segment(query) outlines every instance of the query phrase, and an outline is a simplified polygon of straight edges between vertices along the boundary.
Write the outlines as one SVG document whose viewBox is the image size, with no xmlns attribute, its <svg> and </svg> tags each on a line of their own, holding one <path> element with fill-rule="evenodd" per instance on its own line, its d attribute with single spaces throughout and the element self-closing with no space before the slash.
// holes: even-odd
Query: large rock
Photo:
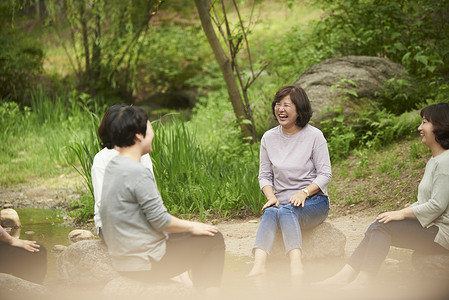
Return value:
<svg viewBox="0 0 449 300">
<path fill-rule="evenodd" d="M 194 288 L 188 285 L 171 281 L 162 283 L 157 283 L 151 284 L 133 280 L 125 277 L 118 277 L 107 283 L 103 290 L 104 298 L 110 300 L 125 300 L 130 299 L 134 300 L 147 299 L 157 300 L 159 299 L 163 300 L 174 299 L 197 299 Z"/>
<path fill-rule="evenodd" d="M 118 276 L 118 273 L 113 269 L 111 259 L 108 253 L 106 246 L 102 240 L 84 240 L 79 242 L 72 244 L 57 257 L 57 264 L 58 278 L 67 283 L 72 284 L 99 284 L 104 283 Z"/>
<path fill-rule="evenodd" d="M 35 283 L 30 282 L 14 276 L 8 274 L 0 273 L 0 299 L 5 300 L 9 300 L 38 299 L 46 300 L 53 299 L 51 294 L 46 287 Z"/>
<path fill-rule="evenodd" d="M 388 80 L 398 75 L 406 73 L 405 67 L 383 58 L 367 56 L 344 56 L 346 57 L 334 58 L 325 60 L 313 66 L 304 72 L 295 82 L 295 84 L 301 86 L 306 92 L 311 102 L 312 108 L 314 112 L 312 119 L 318 125 L 323 118 L 329 114 L 321 115 L 325 107 L 338 107 L 341 100 L 349 95 L 343 92 L 344 89 L 356 91 L 359 98 L 363 98 L 374 99 L 376 92 L 380 90 L 383 84 Z M 350 98 L 343 102 L 345 114 L 351 114 L 360 103 Z M 342 78 L 350 80 L 356 83 L 357 87 L 348 85 L 341 89 L 337 88 L 330 91 L 331 87 L 341 83 Z"/>
<path fill-rule="evenodd" d="M 412 256 L 412 263 L 415 268 L 426 278 L 433 278 L 447 280 L 449 279 L 449 254 L 435 254 L 431 255 L 427 254 L 423 254 L 418 252 L 414 252 Z"/>
<path fill-rule="evenodd" d="M 339 257 L 345 256 L 346 237 L 343 232 L 330 223 L 328 222 L 324 222 L 311 230 L 307 230 L 303 232 L 303 242 L 302 257 L 303 261 L 311 261 L 317 259 Z M 285 251 L 282 233 L 278 230 L 271 254 L 272 256 L 279 257 L 285 256 Z"/>
</svg>

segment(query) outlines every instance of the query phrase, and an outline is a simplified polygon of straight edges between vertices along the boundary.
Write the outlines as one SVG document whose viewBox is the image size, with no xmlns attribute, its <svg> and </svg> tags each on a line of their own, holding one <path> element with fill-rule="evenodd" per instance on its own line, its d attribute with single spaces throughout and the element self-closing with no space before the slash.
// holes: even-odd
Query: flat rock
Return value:
<svg viewBox="0 0 449 300">
<path fill-rule="evenodd" d="M 346 236 L 343 232 L 330 223 L 325 221 L 311 230 L 307 230 L 303 232 L 303 242 L 302 257 L 303 261 L 325 258 L 341 257 L 345 255 Z M 281 231 L 278 230 L 271 254 L 273 256 L 285 256 L 284 244 Z"/>
<path fill-rule="evenodd" d="M 0 284 L 1 290 L 0 295 L 0 299 L 5 300 L 11 300 L 36 299 L 40 300 L 49 299 L 53 299 L 52 295 L 46 287 L 38 284 L 27 281 L 9 274 L 0 273 Z"/>
</svg>

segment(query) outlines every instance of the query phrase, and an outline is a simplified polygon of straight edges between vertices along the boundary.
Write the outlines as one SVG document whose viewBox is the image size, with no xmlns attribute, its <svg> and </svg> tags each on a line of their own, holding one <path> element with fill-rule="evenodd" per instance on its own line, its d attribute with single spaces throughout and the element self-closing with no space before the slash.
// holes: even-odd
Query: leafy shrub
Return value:
<svg viewBox="0 0 449 300">
<path fill-rule="evenodd" d="M 37 78 L 42 73 L 42 62 L 44 55 L 41 44 L 39 42 L 29 39 L 16 30 L 7 26 L 3 26 L 0 30 L 0 43 L 2 46 L 0 50 L 0 98 L 10 97 L 10 99 L 21 103 L 26 103 L 26 96 L 30 89 L 35 85 Z"/>
<path fill-rule="evenodd" d="M 395 62 L 404 64 L 410 73 L 421 78 L 429 78 L 446 73 L 449 65 L 449 54 L 447 50 L 449 46 L 449 32 L 446 28 L 449 14 L 449 5 L 448 1 L 430 0 L 423 1 L 413 0 L 396 1 L 382 0 L 369 0 L 365 1 L 353 0 L 319 0 L 315 2 L 326 12 L 324 18 L 317 22 L 315 34 L 325 42 L 327 47 L 332 48 L 341 55 L 365 55 L 386 57 Z"/>
<path fill-rule="evenodd" d="M 406 138 L 410 138 L 417 135 L 417 128 L 421 121 L 420 114 L 416 111 L 408 112 L 404 113 L 399 116 L 389 113 L 384 109 L 372 109 L 360 112 L 356 117 L 348 118 L 343 115 L 341 106 L 333 109 L 337 114 L 331 119 L 323 120 L 320 124 L 322 130 L 328 142 L 329 151 L 332 160 L 338 160 L 344 158 L 354 149 L 370 148 L 377 149 L 382 146 L 389 144 L 396 140 Z"/>
</svg>

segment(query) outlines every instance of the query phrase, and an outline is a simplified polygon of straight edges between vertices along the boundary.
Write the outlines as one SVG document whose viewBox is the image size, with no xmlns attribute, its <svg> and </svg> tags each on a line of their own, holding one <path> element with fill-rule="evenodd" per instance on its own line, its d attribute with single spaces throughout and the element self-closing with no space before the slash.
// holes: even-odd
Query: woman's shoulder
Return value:
<svg viewBox="0 0 449 300">
<path fill-rule="evenodd" d="M 312 126 L 314 125 L 307 124 L 303 129 L 305 134 L 307 134 L 311 136 L 313 136 L 317 138 L 324 138 L 324 135 L 321 130 L 316 127 Z"/>
<path fill-rule="evenodd" d="M 449 174 L 449 150 L 447 150 L 445 151 L 435 158 L 436 165 L 438 169 L 444 173 Z"/>
<path fill-rule="evenodd" d="M 280 134 L 280 125 L 276 126 L 268 130 L 263 134 L 262 139 L 264 139 L 274 136 L 279 136 Z"/>
<path fill-rule="evenodd" d="M 94 157 L 93 162 L 94 165 L 103 163 L 104 162 L 107 164 L 110 160 L 119 154 L 119 153 L 117 150 L 113 149 L 104 148 L 98 152 Z"/>
</svg>

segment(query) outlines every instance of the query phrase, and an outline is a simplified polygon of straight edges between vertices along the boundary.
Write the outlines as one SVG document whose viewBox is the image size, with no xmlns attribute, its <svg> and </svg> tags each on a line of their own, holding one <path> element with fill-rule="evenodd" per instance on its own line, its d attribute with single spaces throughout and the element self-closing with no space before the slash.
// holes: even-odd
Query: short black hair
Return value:
<svg viewBox="0 0 449 300">
<path fill-rule="evenodd" d="M 112 121 L 121 110 L 123 108 L 127 106 L 124 104 L 117 104 L 108 108 L 103 116 L 103 117 L 98 128 L 98 134 L 101 141 L 101 146 L 102 148 L 106 147 L 110 149 L 111 149 L 115 146 L 114 145 L 111 139 L 110 133 L 110 129 L 111 123 Z"/>
<path fill-rule="evenodd" d="M 119 110 L 114 112 L 114 114 L 110 116 L 111 120 L 109 124 L 109 135 L 111 144 L 120 147 L 124 147 L 131 146 L 135 144 L 135 134 L 142 134 L 145 138 L 147 127 L 147 123 L 148 119 L 147 114 L 142 108 L 134 106 L 122 105 Z"/>
<path fill-rule="evenodd" d="M 444 149 L 449 149 L 449 103 L 439 103 L 437 104 L 433 104 L 426 107 L 422 109 L 420 113 L 421 117 L 429 121 L 433 125 L 434 129 L 435 138 L 436 142 L 440 144 Z"/>
<path fill-rule="evenodd" d="M 274 116 L 276 117 L 275 112 L 275 105 L 281 101 L 285 97 L 289 95 L 291 100 L 295 105 L 298 116 L 296 121 L 296 125 L 300 127 L 305 127 L 311 119 L 313 113 L 310 102 L 306 93 L 301 87 L 293 85 L 285 85 L 279 89 L 275 95 L 274 99 L 272 103 L 272 111 Z"/>
</svg>

